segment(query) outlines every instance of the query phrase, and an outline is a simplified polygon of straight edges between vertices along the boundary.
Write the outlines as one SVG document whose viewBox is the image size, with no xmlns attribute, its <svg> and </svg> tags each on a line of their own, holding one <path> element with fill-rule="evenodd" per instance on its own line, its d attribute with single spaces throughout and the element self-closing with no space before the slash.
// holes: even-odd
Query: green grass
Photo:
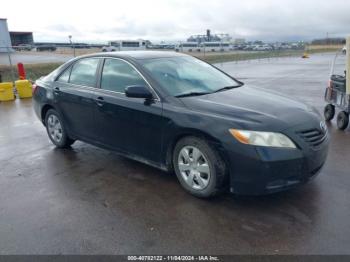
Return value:
<svg viewBox="0 0 350 262">
<path fill-rule="evenodd" d="M 312 49 L 307 51 L 307 53 L 311 54 L 324 53 L 335 52 L 333 53 L 338 52 L 342 51 L 340 50 L 342 49 L 335 49 L 325 48 L 322 48 L 318 49 Z"/>
<path fill-rule="evenodd" d="M 278 51 L 256 52 L 247 52 L 237 53 L 231 54 L 233 53 L 223 54 L 225 53 L 217 54 L 212 54 L 204 56 L 203 54 L 197 54 L 199 55 L 194 54 L 194 56 L 206 61 L 210 63 L 217 63 L 235 61 L 253 60 L 260 59 L 270 58 L 285 57 L 298 56 L 302 56 L 302 55 L 304 51 L 302 50 L 293 50 L 289 51 Z"/>
<path fill-rule="evenodd" d="M 210 63 L 217 63 L 234 61 L 238 61 L 260 59 L 272 58 L 283 57 L 295 57 L 302 56 L 305 50 L 289 50 L 287 51 L 279 51 L 257 52 L 226 53 L 208 53 L 205 55 L 202 53 L 197 54 L 193 53 L 191 54 Z M 43 63 L 41 64 L 26 64 L 25 67 L 27 75 L 27 79 L 34 81 L 42 76 L 44 76 L 51 72 L 63 63 Z M 2 82 L 10 81 L 13 79 L 10 66 L 0 65 L 0 73 L 2 76 Z M 329 52 L 335 52 L 337 47 L 331 48 L 322 46 L 318 46 L 315 48 L 310 47 L 308 51 L 309 54 Z M 14 80 L 18 80 L 17 68 L 13 67 L 12 73 L 13 71 Z"/>
<path fill-rule="evenodd" d="M 63 63 L 43 63 L 41 64 L 28 64 L 24 65 L 26 71 L 27 77 L 27 79 L 35 81 L 37 79 L 48 74 L 62 64 Z M 2 77 L 2 82 L 12 81 L 12 78 L 11 67 L 9 66 L 0 65 L 0 73 Z M 17 67 L 15 65 L 12 69 L 13 74 L 15 79 L 14 80 L 18 79 Z"/>
</svg>

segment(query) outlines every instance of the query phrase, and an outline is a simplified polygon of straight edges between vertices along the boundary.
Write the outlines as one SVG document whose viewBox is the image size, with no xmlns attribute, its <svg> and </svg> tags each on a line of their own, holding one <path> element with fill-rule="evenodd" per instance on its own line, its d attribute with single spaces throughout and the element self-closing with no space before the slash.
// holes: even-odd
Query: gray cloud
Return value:
<svg viewBox="0 0 350 262">
<path fill-rule="evenodd" d="M 106 41 L 110 39 L 127 38 L 145 38 L 153 40 L 171 40 L 184 39 L 190 35 L 204 33 L 208 27 L 217 33 L 229 33 L 234 37 L 243 37 L 249 39 L 276 40 L 293 39 L 303 39 L 308 40 L 320 37 L 325 37 L 327 32 L 332 36 L 344 36 L 350 33 L 350 1 L 346 0 L 321 1 L 317 0 L 251 0 L 239 1 L 221 0 L 204 2 L 203 0 L 166 0 L 144 1 L 131 0 L 125 1 L 106 0 L 100 5 L 95 2 L 93 6 L 87 1 L 83 9 L 77 4 L 68 0 L 61 0 L 62 4 L 52 13 L 52 7 L 43 5 L 40 16 L 32 16 L 30 21 L 21 21 L 16 16 L 16 26 L 23 30 L 23 24 L 27 25 L 28 29 L 33 31 L 37 40 L 57 39 L 65 41 L 68 34 L 73 34 L 77 40 L 92 41 Z M 35 19 L 46 19 L 40 22 Z M 15 14 L 14 5 L 11 9 Z"/>
</svg>

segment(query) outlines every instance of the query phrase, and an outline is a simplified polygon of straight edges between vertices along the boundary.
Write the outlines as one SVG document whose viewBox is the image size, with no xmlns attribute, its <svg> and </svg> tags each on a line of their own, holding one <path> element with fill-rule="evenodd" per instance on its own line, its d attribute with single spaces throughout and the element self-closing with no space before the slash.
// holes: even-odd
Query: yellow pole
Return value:
<svg viewBox="0 0 350 262">
<path fill-rule="evenodd" d="M 308 45 L 305 45 L 304 50 L 304 52 L 302 58 L 309 58 L 308 51 Z"/>
<path fill-rule="evenodd" d="M 350 94 L 350 35 L 346 40 L 346 93 L 349 94 Z"/>
</svg>

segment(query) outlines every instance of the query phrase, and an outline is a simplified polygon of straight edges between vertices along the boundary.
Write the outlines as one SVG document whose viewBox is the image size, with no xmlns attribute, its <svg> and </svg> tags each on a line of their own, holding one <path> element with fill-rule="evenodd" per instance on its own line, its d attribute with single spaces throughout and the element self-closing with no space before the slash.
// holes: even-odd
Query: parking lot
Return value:
<svg viewBox="0 0 350 262">
<path fill-rule="evenodd" d="M 321 174 L 310 183 L 291 191 L 261 197 L 241 197 L 228 194 L 209 200 L 200 200 L 186 193 L 178 183 L 176 177 L 140 163 L 120 157 L 114 153 L 79 142 L 75 143 L 71 149 L 59 150 L 51 144 L 44 128 L 34 114 L 30 100 L 18 100 L 0 104 L 0 254 L 218 254 L 349 254 L 350 230 L 349 224 L 350 210 L 350 181 L 349 177 L 350 131 L 338 132 L 334 121 L 329 127 L 331 142 L 328 160 Z M 280 58 L 220 64 L 216 65 L 249 85 L 270 89 L 290 96 L 315 106 L 322 112 L 324 105 L 323 96 L 328 77 L 332 55 L 313 55 L 310 59 L 292 58 Z"/>
</svg>

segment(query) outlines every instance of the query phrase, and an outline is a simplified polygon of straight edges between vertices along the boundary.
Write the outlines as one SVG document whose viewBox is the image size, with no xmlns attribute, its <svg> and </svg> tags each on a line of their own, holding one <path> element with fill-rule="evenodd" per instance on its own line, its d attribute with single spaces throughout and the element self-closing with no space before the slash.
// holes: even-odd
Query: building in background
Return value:
<svg viewBox="0 0 350 262">
<path fill-rule="evenodd" d="M 194 35 L 190 36 L 187 40 L 187 42 L 196 42 L 200 44 L 200 43 L 207 42 L 231 42 L 232 38 L 229 34 L 211 34 L 211 31 L 208 29 L 205 35 Z"/>
<path fill-rule="evenodd" d="M 12 46 L 25 45 L 33 45 L 34 42 L 33 37 L 33 33 L 31 32 L 10 32 L 10 37 L 12 45 Z"/>
<path fill-rule="evenodd" d="M 1 18 L 0 19 L 0 52 L 3 52 L 14 51 L 12 48 L 10 35 L 8 29 L 7 23 L 7 19 Z"/>
<path fill-rule="evenodd" d="M 244 45 L 246 42 L 247 41 L 243 38 L 238 38 L 234 39 L 234 44 L 237 45 Z"/>
</svg>

